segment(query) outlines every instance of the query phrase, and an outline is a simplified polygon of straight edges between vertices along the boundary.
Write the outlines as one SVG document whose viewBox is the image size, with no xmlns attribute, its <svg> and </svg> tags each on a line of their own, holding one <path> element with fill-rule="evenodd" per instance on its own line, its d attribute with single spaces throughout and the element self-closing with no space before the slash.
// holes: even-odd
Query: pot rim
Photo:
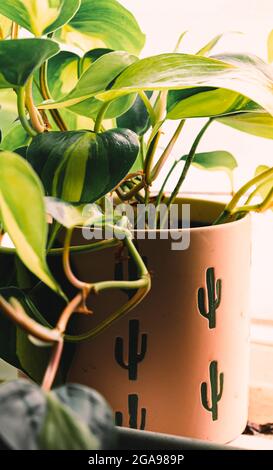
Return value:
<svg viewBox="0 0 273 470">
<path fill-rule="evenodd" d="M 131 229 L 132 234 L 145 233 L 185 233 L 189 231 L 192 232 L 204 231 L 225 230 L 232 228 L 234 228 L 247 223 L 250 223 L 251 218 L 251 214 L 250 213 L 243 215 L 240 219 L 214 225 L 205 225 L 198 227 L 178 228 L 170 228 L 166 229 L 162 228 L 152 229 Z M 226 203 L 219 201 L 208 200 L 199 198 L 189 198 L 181 196 L 177 196 L 179 197 L 174 201 L 183 204 L 189 204 L 194 203 L 197 205 L 203 204 L 207 204 L 212 207 L 213 205 L 216 210 L 219 209 L 219 212 L 225 208 Z"/>
</svg>

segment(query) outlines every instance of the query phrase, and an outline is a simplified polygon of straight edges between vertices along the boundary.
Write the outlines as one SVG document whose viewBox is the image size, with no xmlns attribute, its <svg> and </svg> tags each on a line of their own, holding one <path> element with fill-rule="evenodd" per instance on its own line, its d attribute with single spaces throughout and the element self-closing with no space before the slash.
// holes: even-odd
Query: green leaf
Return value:
<svg viewBox="0 0 273 470">
<path fill-rule="evenodd" d="M 193 165 L 202 169 L 213 170 L 224 170 L 233 171 L 238 165 L 236 160 L 232 154 L 226 151 L 213 151 L 209 152 L 198 153 L 194 155 Z M 180 159 L 186 160 L 187 154 Z"/>
<path fill-rule="evenodd" d="M 116 440 L 116 429 L 114 425 L 112 411 L 102 396 L 97 392 L 85 386 L 76 384 L 68 384 L 54 390 L 54 395 L 64 404 L 68 406 L 82 419 L 89 428 L 93 435 L 99 440 L 101 449 L 109 449 L 113 448 Z"/>
<path fill-rule="evenodd" d="M 1 219 L 5 229 L 9 235 L 15 246 L 17 254 L 30 271 L 56 292 L 61 293 L 59 286 L 57 285 L 50 272 L 46 262 L 47 224 L 43 197 L 44 195 L 41 184 L 36 174 L 28 163 L 22 157 L 7 151 L 0 153 L 0 172 L 1 176 L 0 187 L 0 209 Z"/>
<path fill-rule="evenodd" d="M 9 35 L 10 37 L 11 31 L 12 23 L 9 19 L 2 15 L 0 15 L 0 38 L 1 40 L 6 39 Z"/>
<path fill-rule="evenodd" d="M 139 151 L 139 144 L 137 136 L 131 131 L 124 129 L 114 129 L 98 134 L 86 131 L 66 132 L 51 132 L 38 135 L 33 140 L 28 150 L 27 158 L 40 177 L 49 196 L 53 196 L 69 202 L 82 203 L 92 203 L 113 189 L 126 175 L 136 159 Z"/>
<path fill-rule="evenodd" d="M 8 363 L 17 368 L 20 369 L 21 365 L 18 357 L 16 351 L 16 333 L 17 329 L 14 323 L 12 323 L 10 319 L 0 310 L 0 357 Z M 4 297 L 8 301 L 10 297 L 13 297 L 20 301 L 20 303 L 24 304 L 24 294 L 18 289 L 12 287 L 8 288 L 0 288 L 0 295 Z M 1 253 L 0 258 L 3 262 L 3 256 Z"/>
<path fill-rule="evenodd" d="M 42 389 L 32 382 L 24 380 L 16 380 L 0 385 L 0 445 L 12 450 L 87 450 L 98 449 L 102 450 L 112 448 L 116 434 L 111 410 L 103 398 L 95 391 L 86 387 L 74 384 L 67 385 L 46 394 Z"/>
<path fill-rule="evenodd" d="M 273 187 L 273 177 L 271 177 L 267 182 L 259 187 L 259 193 L 263 200 L 268 196 Z M 261 165 L 257 167 L 255 172 L 255 176 L 258 176 L 262 173 L 270 169 L 271 168 L 265 165 Z M 271 209 L 272 211 L 273 209 L 273 208 Z"/>
<path fill-rule="evenodd" d="M 60 108 L 74 105 L 93 96 L 100 91 L 106 89 L 115 78 L 128 66 L 138 60 L 137 57 L 122 51 L 118 51 L 103 55 L 93 63 L 90 66 L 81 76 L 73 90 L 64 97 L 53 103 L 49 102 L 39 106 L 39 108 Z"/>
<path fill-rule="evenodd" d="M 72 42 L 77 46 L 87 50 L 96 47 L 106 47 L 118 50 L 125 50 L 132 53 L 137 54 L 142 50 L 145 42 L 145 36 L 141 31 L 133 15 L 118 2 L 115 0 L 82 0 L 80 8 L 76 14 L 62 33 L 62 39 L 68 39 L 68 42 Z"/>
<path fill-rule="evenodd" d="M 69 229 L 77 226 L 92 225 L 97 222 L 102 222 L 103 214 L 100 207 L 96 204 L 88 204 L 88 211 L 86 206 L 75 206 L 68 203 L 52 197 L 45 197 L 46 207 L 46 212 L 51 216 L 58 222 L 65 227 Z"/>
<path fill-rule="evenodd" d="M 118 127 L 126 128 L 130 129 L 136 133 L 136 134 L 141 135 L 145 134 L 151 125 L 150 120 L 149 114 L 141 98 L 138 95 L 132 107 L 124 114 L 117 118 L 117 123 Z M 148 99 L 151 97 L 151 92 L 147 92 Z"/>
<path fill-rule="evenodd" d="M 273 118 L 270 114 L 266 113 L 258 112 L 260 113 L 244 113 L 231 116 L 222 117 L 217 119 L 220 123 L 227 125 L 240 131 L 244 132 L 260 137 L 271 139 L 273 139 Z"/>
<path fill-rule="evenodd" d="M 48 70 L 47 77 L 49 89 L 52 96 L 55 100 L 57 100 L 68 94 L 76 85 L 78 81 L 78 65 L 80 58 L 77 54 L 67 51 L 61 51 L 53 57 L 48 61 Z"/>
<path fill-rule="evenodd" d="M 223 33 L 218 35 L 213 38 L 204 46 L 195 54 L 197 55 L 204 56 L 208 55 L 211 51 L 218 43 L 226 33 Z M 238 35 L 238 32 L 237 33 Z"/>
<path fill-rule="evenodd" d="M 0 13 L 6 17 L 17 23 L 35 35 L 40 36 L 56 30 L 71 20 L 80 6 L 80 0 L 54 0 L 53 2 L 50 0 L 3 0 L 0 5 Z"/>
<path fill-rule="evenodd" d="M 0 88 L 17 88 L 25 85 L 28 79 L 42 64 L 46 60 L 53 56 L 59 51 L 59 47 L 56 42 L 46 39 L 19 39 L 15 40 L 10 40 L 0 41 Z M 23 58 L 23 60 L 19 60 L 18 58 Z"/>
<path fill-rule="evenodd" d="M 99 448 L 99 443 L 95 436 L 90 431 L 84 422 L 79 419 L 67 406 L 62 404 L 52 393 L 47 393 L 47 406 L 45 419 L 39 436 L 39 447 L 43 450 L 94 450 Z"/>
<path fill-rule="evenodd" d="M 248 97 L 267 111 L 273 114 L 273 95 L 272 91 L 273 81 L 273 72 L 270 66 L 254 56 L 231 56 L 227 55 L 217 58 L 209 58 L 192 55 L 173 53 L 175 54 L 163 54 L 138 61 L 129 66 L 119 75 L 110 89 L 100 92 L 98 88 L 106 88 L 106 78 L 101 84 L 90 74 L 88 82 L 83 85 L 80 81 L 76 88 L 60 102 L 43 104 L 42 108 L 50 108 L 66 106 L 80 101 L 89 95 L 104 101 L 109 101 L 122 96 L 142 90 L 166 90 L 199 87 L 213 87 L 231 90 Z M 87 70 L 86 74 L 101 61 L 112 55 L 108 54 L 96 62 Z M 103 76 L 103 70 L 97 77 Z"/>
<path fill-rule="evenodd" d="M 209 58 L 184 54 L 164 54 L 141 60 L 130 66 L 122 73 L 119 76 L 111 89 L 97 95 L 97 98 L 106 101 L 125 94 L 142 90 L 153 90 L 178 89 L 196 87 L 210 87 L 225 88 L 231 90 L 248 97 L 268 111 L 273 114 L 273 95 L 272 91 L 273 81 L 273 73 L 270 66 L 254 56 L 234 56 L 228 55 Z"/>
<path fill-rule="evenodd" d="M 26 146 L 28 146 L 31 140 L 31 138 L 23 128 L 20 122 L 16 122 L 11 128 L 2 141 L 0 146 L 0 150 L 7 150 L 12 151 L 20 148 Z"/>
<path fill-rule="evenodd" d="M 2 137 L 6 137 L 5 136 L 13 125 L 18 115 L 17 106 L 17 101 L 16 94 L 13 90 L 9 89 L 0 89 L 0 128 L 2 133 Z"/>
<path fill-rule="evenodd" d="M 249 110 L 255 112 L 258 108 L 258 106 L 247 98 L 233 91 L 225 89 L 218 89 L 210 87 L 202 88 L 201 86 L 197 88 L 171 91 L 168 94 L 167 115 L 167 119 L 179 119 L 205 117 L 212 117 L 233 114 Z"/>
</svg>

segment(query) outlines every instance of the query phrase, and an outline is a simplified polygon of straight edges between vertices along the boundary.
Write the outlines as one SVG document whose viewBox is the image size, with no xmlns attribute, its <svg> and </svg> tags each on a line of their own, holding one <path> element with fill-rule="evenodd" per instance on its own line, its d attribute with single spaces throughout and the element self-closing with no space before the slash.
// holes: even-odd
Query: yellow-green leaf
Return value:
<svg viewBox="0 0 273 470">
<path fill-rule="evenodd" d="M 6 230 L 14 244 L 18 255 L 24 264 L 41 280 L 56 292 L 61 293 L 60 289 L 49 270 L 46 261 L 46 253 L 47 231 L 46 215 L 44 203 L 44 192 L 42 186 L 38 177 L 29 164 L 23 158 L 12 152 L 5 151 L 0 153 L 0 209 L 1 219 Z"/>
<path fill-rule="evenodd" d="M 39 36 L 56 30 L 71 20 L 77 11 L 80 5 L 80 0 L 29 0 L 3 0 L 0 5 L 0 13 L 13 21 L 17 23 L 37 36 Z"/>
</svg>

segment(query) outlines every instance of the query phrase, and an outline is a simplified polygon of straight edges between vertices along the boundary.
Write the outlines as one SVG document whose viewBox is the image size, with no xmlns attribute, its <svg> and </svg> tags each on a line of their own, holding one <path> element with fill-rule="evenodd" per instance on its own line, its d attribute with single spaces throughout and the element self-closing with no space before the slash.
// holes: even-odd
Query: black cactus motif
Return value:
<svg viewBox="0 0 273 470">
<path fill-rule="evenodd" d="M 128 356 L 128 360 L 129 361 L 125 362 L 124 353 L 124 340 L 120 337 L 116 337 L 115 348 L 115 358 L 117 363 L 124 369 L 128 370 L 128 374 L 129 380 L 137 380 L 138 364 L 144 359 L 147 349 L 147 334 L 143 334 L 139 335 L 139 320 L 129 320 L 129 333 Z M 138 352 L 139 340 L 139 336 L 141 336 L 140 348 L 140 352 Z"/>
<path fill-rule="evenodd" d="M 140 415 L 140 423 L 138 428 L 138 398 L 137 394 L 130 394 L 128 397 L 128 401 L 129 421 L 129 427 L 132 429 L 138 429 L 143 430 L 145 429 L 146 421 L 146 416 L 147 412 L 145 408 L 141 408 Z M 115 415 L 115 422 L 117 426 L 122 426 L 123 424 L 123 416 L 122 412 L 116 412 Z"/>
<path fill-rule="evenodd" d="M 211 267 L 207 269 L 206 275 L 207 293 L 208 301 L 207 303 L 208 307 L 208 311 L 206 311 L 205 300 L 205 288 L 199 288 L 198 293 L 198 306 L 200 314 L 208 320 L 209 324 L 209 329 L 216 328 L 216 311 L 219 306 L 221 301 L 222 281 L 218 278 L 215 285 L 215 275 L 214 268 Z"/>
<path fill-rule="evenodd" d="M 208 411 L 212 413 L 212 420 L 214 421 L 218 419 L 218 403 L 222 397 L 224 381 L 224 374 L 222 373 L 219 374 L 219 390 L 218 387 L 218 368 L 217 361 L 212 361 L 209 368 L 210 376 L 211 397 L 210 401 L 212 406 L 209 406 L 208 391 L 208 386 L 206 382 L 201 383 L 201 399 L 203 407 Z"/>
</svg>

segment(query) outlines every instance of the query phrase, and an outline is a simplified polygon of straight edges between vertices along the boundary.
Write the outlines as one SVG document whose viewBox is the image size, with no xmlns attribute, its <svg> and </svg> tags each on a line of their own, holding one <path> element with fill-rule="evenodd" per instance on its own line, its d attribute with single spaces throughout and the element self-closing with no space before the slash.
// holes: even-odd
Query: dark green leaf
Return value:
<svg viewBox="0 0 273 470">
<path fill-rule="evenodd" d="M 133 15 L 118 2 L 115 0 L 82 0 L 80 9 L 69 24 L 69 32 L 71 29 L 75 32 L 81 33 L 76 40 L 74 34 L 74 42 L 79 46 L 83 47 L 86 41 L 89 50 L 91 45 L 88 39 L 99 42 L 101 45 L 117 50 L 125 50 L 134 54 L 138 54 L 144 46 L 145 40 L 145 36 L 141 31 Z"/>
<path fill-rule="evenodd" d="M 35 347 L 31 342 L 27 333 L 18 327 L 7 317 L 0 310 L 0 358 L 17 368 L 22 370 L 37 382 L 41 381 L 50 356 L 50 350 L 47 350 Z M 0 295 L 4 297 L 8 302 L 11 297 L 19 301 L 26 313 L 32 318 L 39 320 L 39 313 L 29 297 L 16 287 L 0 288 Z M 1 253 L 0 258 L 4 257 Z"/>
<path fill-rule="evenodd" d="M 10 40 L 0 41 L 0 88 L 16 88 L 25 85 L 29 77 L 41 66 L 43 62 L 56 54 L 59 50 L 57 43 L 48 39 L 18 39 L 16 40 Z M 23 60 L 19 60 L 18 58 L 23 58 Z"/>
<path fill-rule="evenodd" d="M 54 2 L 47 0 L 3 0 L 0 5 L 0 13 L 33 33 L 37 36 L 54 31 L 64 25 L 74 16 L 80 5 L 80 0 L 54 0 Z"/>
<path fill-rule="evenodd" d="M 69 202 L 88 203 L 95 201 L 113 189 L 124 177 L 132 166 L 137 157 L 139 149 L 138 137 L 131 131 L 124 129 L 114 129 L 98 134 L 89 131 L 66 132 L 52 132 L 41 134 L 34 138 L 28 150 L 27 156 L 28 160 L 39 175 L 49 196 L 54 196 Z"/>
<path fill-rule="evenodd" d="M 0 357 L 7 362 L 13 366 L 20 369 L 21 365 L 16 352 L 16 326 L 4 314 L 0 309 Z M 11 297 L 13 297 L 20 301 L 25 308 L 24 299 L 24 294 L 18 289 L 12 287 L 8 288 L 0 288 L 0 295 L 4 297 L 7 301 Z M 3 261 L 3 256 L 1 253 L 0 257 Z"/>
<path fill-rule="evenodd" d="M 145 134 L 151 125 L 149 115 L 147 110 L 141 98 L 138 95 L 132 107 L 124 114 L 117 119 L 117 123 L 118 127 L 126 128 L 130 129 L 136 133 L 136 134 L 141 135 Z M 148 98 L 150 98 L 152 93 L 147 91 Z"/>
</svg>

